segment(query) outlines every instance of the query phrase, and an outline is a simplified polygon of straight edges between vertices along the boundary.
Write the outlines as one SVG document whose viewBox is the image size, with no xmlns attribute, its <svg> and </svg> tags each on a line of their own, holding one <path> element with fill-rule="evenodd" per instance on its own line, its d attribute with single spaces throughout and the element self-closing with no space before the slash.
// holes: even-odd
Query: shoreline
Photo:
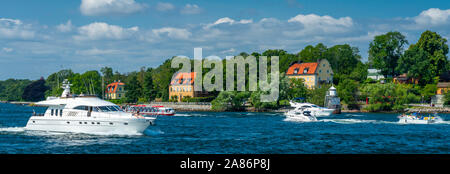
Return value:
<svg viewBox="0 0 450 174">
<path fill-rule="evenodd" d="M 253 108 L 249 107 L 244 110 L 228 111 L 215 111 L 211 109 L 211 105 L 203 103 L 202 104 L 190 103 L 165 103 L 162 102 L 158 103 L 150 103 L 145 105 L 156 106 L 161 105 L 175 109 L 176 111 L 187 112 L 256 112 L 266 112 L 283 113 L 288 111 L 290 109 L 287 107 L 283 107 L 279 109 L 273 110 L 274 109 L 257 110 Z M 401 112 L 395 111 L 382 111 L 372 112 L 364 110 L 341 110 L 341 113 L 393 113 L 391 114 L 410 112 L 431 113 L 435 113 L 450 114 L 450 107 L 421 107 L 417 108 L 408 108 Z M 0 101 L 0 103 L 33 106 L 35 102 L 17 101 Z M 123 104 L 119 106 L 127 105 L 128 104 Z M 34 107 L 39 107 L 38 105 Z"/>
</svg>

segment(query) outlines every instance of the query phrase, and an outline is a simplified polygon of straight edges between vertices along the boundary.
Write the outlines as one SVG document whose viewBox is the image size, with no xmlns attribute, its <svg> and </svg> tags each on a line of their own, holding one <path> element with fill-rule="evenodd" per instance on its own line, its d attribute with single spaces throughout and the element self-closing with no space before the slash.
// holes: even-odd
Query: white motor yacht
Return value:
<svg viewBox="0 0 450 174">
<path fill-rule="evenodd" d="M 291 110 L 285 113 L 286 118 L 290 120 L 306 122 L 315 121 L 317 121 L 317 118 L 314 116 L 312 116 L 310 111 L 305 110 L 301 108 L 296 108 L 293 110 Z"/>
<path fill-rule="evenodd" d="M 25 128 L 27 130 L 33 130 L 59 132 L 68 132 L 94 134 L 102 133 L 121 134 L 142 134 L 146 128 L 153 124 L 156 118 L 152 117 L 144 117 L 141 115 L 124 112 L 120 107 L 113 103 L 101 99 L 95 96 L 77 96 L 70 94 L 70 85 L 66 79 L 63 84 L 64 91 L 61 97 L 50 97 L 46 100 L 34 104 L 37 106 L 43 106 L 48 107 L 44 114 L 35 114 L 29 119 Z"/>
<path fill-rule="evenodd" d="M 329 116 L 333 113 L 334 109 L 330 109 L 322 107 L 309 103 L 299 103 L 291 101 L 290 100 L 290 105 L 295 108 L 300 108 L 306 111 L 310 111 L 312 116 L 317 117 Z"/>
</svg>

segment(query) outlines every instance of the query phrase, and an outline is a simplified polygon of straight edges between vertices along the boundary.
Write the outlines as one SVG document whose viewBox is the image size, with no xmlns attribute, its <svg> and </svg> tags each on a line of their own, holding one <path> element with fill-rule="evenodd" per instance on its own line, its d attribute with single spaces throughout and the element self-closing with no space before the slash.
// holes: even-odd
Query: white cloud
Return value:
<svg viewBox="0 0 450 174">
<path fill-rule="evenodd" d="M 311 14 L 305 15 L 300 14 L 288 20 L 289 23 L 299 23 L 303 25 L 303 29 L 298 31 L 299 32 L 290 32 L 290 34 L 299 35 L 305 35 L 315 33 L 340 33 L 348 31 L 354 26 L 352 18 L 348 17 L 334 18 L 330 16 L 324 15 L 326 16 L 320 16 L 315 14 Z"/>
<path fill-rule="evenodd" d="M 249 19 L 243 19 L 239 21 L 236 21 L 228 17 L 224 17 L 219 19 L 213 23 L 205 25 L 204 29 L 208 29 L 215 26 L 222 24 L 227 24 L 231 25 L 238 24 L 248 24 L 253 23 L 253 20 Z"/>
<path fill-rule="evenodd" d="M 333 40 L 332 41 L 336 43 L 340 43 L 355 42 L 369 42 L 373 40 L 375 36 L 387 33 L 385 32 L 373 31 L 375 32 L 367 32 L 367 34 L 365 35 L 357 36 L 345 37 L 337 38 Z"/>
<path fill-rule="evenodd" d="M 413 18 L 417 25 L 418 24 L 424 26 L 435 26 L 449 24 L 450 22 L 450 9 L 445 10 L 441 10 L 437 8 L 430 8 L 430 9 L 423 11 L 417 16 Z"/>
<path fill-rule="evenodd" d="M 110 25 L 106 23 L 100 22 L 96 22 L 88 25 L 83 26 L 79 28 L 78 29 L 79 35 L 75 36 L 74 35 L 74 39 L 79 40 L 90 40 L 111 39 L 115 39 L 117 40 L 130 38 L 134 34 L 139 31 L 138 27 L 125 28 L 118 26 L 114 25 Z"/>
<path fill-rule="evenodd" d="M 76 51 L 76 54 L 86 56 L 92 56 L 103 55 L 120 54 L 121 52 L 121 51 L 113 49 L 107 49 L 103 50 L 95 48 L 91 48 L 93 49 L 84 50 L 80 50 Z"/>
<path fill-rule="evenodd" d="M 58 31 L 63 32 L 68 32 L 72 31 L 72 30 L 74 27 L 72 24 L 71 20 L 68 20 L 67 23 L 63 24 L 61 24 L 56 27 Z"/>
<path fill-rule="evenodd" d="M 182 14 L 197 14 L 201 13 L 201 9 L 198 5 L 194 4 L 186 4 L 184 8 L 181 11 Z"/>
<path fill-rule="evenodd" d="M 13 39 L 31 39 L 35 37 L 35 32 L 29 24 L 24 24 L 22 21 L 15 19 L 0 18 L 0 38 Z"/>
<path fill-rule="evenodd" d="M 158 37 L 159 37 L 163 34 L 167 34 L 168 37 L 175 39 L 187 39 L 193 34 L 186 29 L 175 28 L 169 27 L 164 27 L 166 28 L 154 29 L 152 30 L 153 34 L 154 34 Z"/>
<path fill-rule="evenodd" d="M 175 6 L 173 4 L 169 3 L 166 3 L 160 2 L 156 5 L 156 9 L 159 11 L 169 11 L 175 9 Z"/>
<path fill-rule="evenodd" d="M 144 10 L 147 6 L 146 4 L 138 3 L 134 1 L 136 0 L 82 0 L 80 7 L 81 12 L 83 15 L 90 16 L 106 15 L 111 14 L 129 14 L 137 12 Z"/>
<path fill-rule="evenodd" d="M 2 47 L 2 51 L 3 51 L 7 53 L 11 52 L 15 49 L 11 48 L 4 47 L 3 49 Z"/>
<path fill-rule="evenodd" d="M 222 54 L 230 54 L 235 52 L 237 51 L 233 48 L 230 49 L 221 51 Z"/>
</svg>

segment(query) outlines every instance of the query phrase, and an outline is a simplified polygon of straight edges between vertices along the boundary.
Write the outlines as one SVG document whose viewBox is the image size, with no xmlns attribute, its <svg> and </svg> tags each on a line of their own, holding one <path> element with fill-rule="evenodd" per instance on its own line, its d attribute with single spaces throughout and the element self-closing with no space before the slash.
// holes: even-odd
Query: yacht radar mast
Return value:
<svg viewBox="0 0 450 174">
<path fill-rule="evenodd" d="M 68 80 L 69 79 L 65 79 L 63 82 L 62 86 L 62 90 L 63 88 L 64 90 L 61 96 L 62 97 L 66 97 L 66 98 L 70 96 L 71 94 L 70 90 L 70 86 L 72 86 Z"/>
</svg>

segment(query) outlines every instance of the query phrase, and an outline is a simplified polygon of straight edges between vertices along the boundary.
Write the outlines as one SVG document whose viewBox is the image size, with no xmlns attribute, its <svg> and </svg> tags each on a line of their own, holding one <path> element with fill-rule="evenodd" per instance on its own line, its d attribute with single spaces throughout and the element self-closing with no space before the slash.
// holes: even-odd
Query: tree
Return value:
<svg viewBox="0 0 450 174">
<path fill-rule="evenodd" d="M 355 108 L 356 102 L 357 102 L 357 98 L 358 84 L 355 80 L 349 79 L 344 79 L 337 87 L 337 91 L 342 102 L 343 102 L 348 105 L 349 108 Z"/>
<path fill-rule="evenodd" d="M 125 95 L 127 99 L 127 102 L 132 103 L 136 103 L 139 99 L 141 95 L 142 97 L 142 88 L 139 83 L 138 79 L 136 75 L 132 75 L 130 78 L 130 79 L 125 87 L 126 93 Z"/>
<path fill-rule="evenodd" d="M 287 90 L 287 99 L 290 100 L 297 98 L 305 98 L 307 97 L 307 93 L 308 91 L 304 84 L 304 80 L 299 78 L 293 78 L 289 80 L 289 87 Z"/>
<path fill-rule="evenodd" d="M 450 105 L 450 91 L 448 91 L 445 93 L 444 100 L 444 105 Z"/>
<path fill-rule="evenodd" d="M 101 72 L 104 78 L 104 82 L 107 84 L 112 83 L 113 81 L 113 69 L 109 67 L 104 67 L 102 68 L 101 68 L 100 72 Z"/>
<path fill-rule="evenodd" d="M 8 79 L 4 81 L 0 81 L 0 100 L 9 101 L 22 101 L 22 95 L 25 87 L 32 83 L 30 80 L 9 79 Z"/>
<path fill-rule="evenodd" d="M 403 35 L 399 32 L 389 32 L 382 35 L 375 36 L 374 40 L 370 43 L 369 50 L 369 61 L 371 65 L 375 68 L 380 69 L 382 74 L 386 77 L 389 75 L 394 76 L 398 75 L 396 68 L 398 64 L 398 60 L 401 56 L 403 52 L 403 48 L 405 44 L 408 44 L 408 42 Z"/>
<path fill-rule="evenodd" d="M 420 80 L 419 82 L 421 86 L 431 83 L 437 83 L 439 76 L 447 71 L 449 67 L 449 63 L 446 56 L 449 50 L 448 45 L 446 45 L 447 40 L 443 38 L 438 34 L 427 30 L 421 34 L 419 41 L 415 44 L 411 45 L 405 53 L 398 61 L 398 65 L 397 70 L 403 73 L 407 73 L 411 77 L 416 78 Z"/>
<path fill-rule="evenodd" d="M 42 77 L 41 79 L 33 82 L 27 86 L 26 86 L 22 95 L 22 99 L 26 101 L 34 101 L 32 102 L 43 100 L 45 99 L 45 92 L 50 88 L 45 85 L 46 82 Z"/>
<path fill-rule="evenodd" d="M 65 69 L 67 70 L 62 70 L 58 72 L 52 74 L 47 77 L 46 82 L 46 87 L 47 85 L 50 89 L 46 91 L 45 96 L 58 96 L 62 94 L 63 90 L 61 87 L 62 83 L 65 79 L 69 79 L 73 78 L 74 74 L 71 69 Z"/>
<path fill-rule="evenodd" d="M 329 61 L 334 73 L 337 74 L 344 74 L 348 75 L 353 72 L 354 68 L 361 62 L 361 56 L 359 55 L 359 51 L 357 47 L 352 47 L 347 44 L 343 44 L 345 45 L 336 45 L 330 48 L 324 53 L 323 54 L 323 58 L 327 59 Z"/>
<path fill-rule="evenodd" d="M 432 68 L 430 68 L 431 63 L 429 58 L 429 53 L 420 48 L 412 45 L 398 61 L 398 65 L 397 70 L 402 73 L 407 73 L 409 77 L 417 79 L 419 79 L 419 85 L 423 86 L 427 84 L 432 82 L 435 75 L 433 73 Z"/>
<path fill-rule="evenodd" d="M 143 90 L 144 97 L 146 100 L 147 101 L 152 101 L 156 98 L 156 94 L 153 83 L 152 71 L 153 69 L 149 67 L 145 73 L 144 77 Z"/>
<path fill-rule="evenodd" d="M 301 60 L 305 62 L 315 62 L 319 59 L 323 58 L 323 54 L 327 51 L 327 47 L 324 44 L 320 43 L 315 46 L 309 45 L 307 46 L 296 55 L 301 59 L 299 60 Z"/>
</svg>

